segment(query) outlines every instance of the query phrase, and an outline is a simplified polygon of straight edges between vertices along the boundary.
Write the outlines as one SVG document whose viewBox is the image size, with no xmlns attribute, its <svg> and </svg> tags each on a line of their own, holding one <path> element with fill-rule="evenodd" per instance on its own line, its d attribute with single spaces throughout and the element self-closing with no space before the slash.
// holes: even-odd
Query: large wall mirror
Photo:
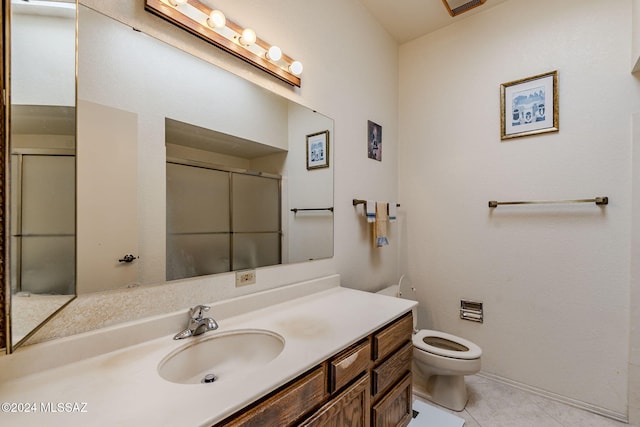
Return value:
<svg viewBox="0 0 640 427">
<path fill-rule="evenodd" d="M 307 136 L 326 132 L 328 148 L 333 146 L 333 119 L 285 99 L 198 58 L 81 5 L 77 8 L 77 96 L 71 96 L 72 102 L 18 102 L 16 93 L 12 93 L 11 117 L 25 116 L 21 133 L 51 133 L 51 143 L 42 144 L 43 138 L 24 138 L 11 132 L 11 223 L 34 214 L 13 186 L 30 169 L 61 175 L 60 182 L 43 177 L 44 188 L 35 194 L 37 212 L 43 212 L 43 199 L 56 208 L 54 216 L 62 222 L 54 227 L 59 246 L 54 251 L 44 243 L 34 252 L 47 254 L 47 260 L 32 261 L 39 268 L 48 263 L 59 268 L 72 264 L 71 273 L 47 272 L 46 277 L 55 279 L 56 286 L 47 287 L 29 271 L 18 280 L 13 258 L 18 246 L 11 235 L 12 331 L 23 331 L 11 339 L 14 347 L 44 320 L 40 318 L 27 325 L 24 318 L 41 309 L 33 303 L 39 298 L 66 298 L 58 308 L 74 296 L 250 268 L 333 257 L 333 150 L 328 150 L 327 168 L 307 169 Z M 40 23 L 12 18 L 12 38 L 17 31 L 27 34 L 43 31 Z M 12 48 L 12 81 L 16 80 L 21 69 L 16 67 L 25 51 Z M 38 74 L 19 78 L 41 80 L 42 61 L 39 57 Z M 38 141 L 35 147 L 17 146 L 20 139 Z M 69 19 L 75 41 L 75 11 Z M 75 95 L 74 67 L 68 74 Z M 43 165 L 42 158 L 55 158 L 54 165 Z M 28 122 L 30 116 L 39 117 L 40 126 Z M 47 29 L 48 42 L 54 39 L 52 27 Z M 18 12 L 15 5 L 23 0 L 12 0 L 13 15 Z M 37 155 L 39 162 L 35 163 L 24 155 Z M 56 125 L 56 132 L 49 132 L 47 123 Z M 76 189 L 69 194 L 61 194 L 61 189 Z"/>
<path fill-rule="evenodd" d="M 16 346 L 44 321 L 55 313 L 75 296 L 75 208 L 76 50 L 76 4 L 72 2 L 29 2 L 12 0 L 10 4 L 10 23 L 10 41 L 9 78 L 10 108 L 8 156 L 10 167 L 5 174 L 7 178 L 9 224 L 6 238 L 10 249 L 7 259 L 11 308 L 10 335 L 11 345 Z"/>
</svg>

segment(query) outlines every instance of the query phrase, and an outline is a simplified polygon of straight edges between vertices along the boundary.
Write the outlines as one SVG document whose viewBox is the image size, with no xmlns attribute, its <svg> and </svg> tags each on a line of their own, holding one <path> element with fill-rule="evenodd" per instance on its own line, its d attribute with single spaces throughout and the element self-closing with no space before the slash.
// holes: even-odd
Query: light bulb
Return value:
<svg viewBox="0 0 640 427">
<path fill-rule="evenodd" d="M 221 28 L 225 26 L 226 24 L 226 18 L 224 14 L 219 10 L 212 10 L 207 20 L 207 24 L 212 28 Z"/>
<path fill-rule="evenodd" d="M 295 61 L 290 64 L 289 69 L 291 73 L 297 76 L 301 74 L 303 70 L 303 68 L 302 63 L 298 61 Z"/>
<path fill-rule="evenodd" d="M 277 46 L 271 46 L 268 50 L 266 55 L 268 59 L 272 60 L 273 61 L 279 61 L 282 57 L 282 53 L 281 49 Z"/>
<path fill-rule="evenodd" d="M 249 28 L 247 28 L 243 30 L 242 35 L 239 40 L 241 44 L 245 46 L 249 46 L 255 43 L 257 38 L 255 31 Z"/>
<path fill-rule="evenodd" d="M 169 0 L 169 2 L 172 6 L 176 7 L 179 6 L 186 4 L 188 0 Z"/>
</svg>

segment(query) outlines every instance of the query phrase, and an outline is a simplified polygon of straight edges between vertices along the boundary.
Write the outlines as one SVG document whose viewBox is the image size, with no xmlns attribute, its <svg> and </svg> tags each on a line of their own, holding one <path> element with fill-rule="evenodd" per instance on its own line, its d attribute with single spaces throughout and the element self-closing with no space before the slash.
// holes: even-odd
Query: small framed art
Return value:
<svg viewBox="0 0 640 427">
<path fill-rule="evenodd" d="M 329 130 L 315 133 L 306 136 L 306 155 L 307 169 L 309 170 L 329 167 Z"/>
<path fill-rule="evenodd" d="M 502 84 L 500 88 L 501 128 L 501 139 L 504 140 L 519 137 L 559 131 L 558 77 L 558 70 Z"/>
<path fill-rule="evenodd" d="M 368 121 L 368 158 L 380 161 L 382 160 L 382 127 L 379 125 L 371 121 Z"/>
</svg>

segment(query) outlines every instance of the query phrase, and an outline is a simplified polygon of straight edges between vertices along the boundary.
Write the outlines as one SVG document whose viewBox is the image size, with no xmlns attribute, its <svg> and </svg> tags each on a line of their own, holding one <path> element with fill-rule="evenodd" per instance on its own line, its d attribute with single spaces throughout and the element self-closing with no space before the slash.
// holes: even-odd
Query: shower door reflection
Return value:
<svg viewBox="0 0 640 427">
<path fill-rule="evenodd" d="M 12 170 L 11 191 L 13 202 L 11 237 L 12 306 L 13 316 L 12 339 L 14 343 L 18 342 L 37 326 L 73 297 L 75 290 L 75 156 L 72 150 L 55 150 L 31 149 L 24 152 L 15 149 L 12 153 Z"/>
<path fill-rule="evenodd" d="M 175 162 L 167 162 L 167 280 L 171 280 L 278 264 L 281 264 L 280 177 L 262 176 L 236 171 L 219 170 L 212 167 L 197 166 Z"/>
</svg>

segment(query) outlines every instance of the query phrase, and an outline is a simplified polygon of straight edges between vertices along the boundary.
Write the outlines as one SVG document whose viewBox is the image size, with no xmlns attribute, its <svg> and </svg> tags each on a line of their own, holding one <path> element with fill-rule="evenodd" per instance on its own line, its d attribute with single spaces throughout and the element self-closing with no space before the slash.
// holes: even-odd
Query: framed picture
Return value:
<svg viewBox="0 0 640 427">
<path fill-rule="evenodd" d="M 309 170 L 329 167 L 329 130 L 324 131 L 312 134 L 306 136 L 307 143 L 306 148 L 307 169 Z"/>
<path fill-rule="evenodd" d="M 373 159 L 380 161 L 382 160 L 382 130 L 381 126 L 371 121 L 368 121 L 368 158 Z"/>
<path fill-rule="evenodd" d="M 558 81 L 558 70 L 507 83 L 502 84 L 500 88 L 501 126 L 501 140 L 550 132 L 557 132 L 559 127 Z"/>
</svg>

